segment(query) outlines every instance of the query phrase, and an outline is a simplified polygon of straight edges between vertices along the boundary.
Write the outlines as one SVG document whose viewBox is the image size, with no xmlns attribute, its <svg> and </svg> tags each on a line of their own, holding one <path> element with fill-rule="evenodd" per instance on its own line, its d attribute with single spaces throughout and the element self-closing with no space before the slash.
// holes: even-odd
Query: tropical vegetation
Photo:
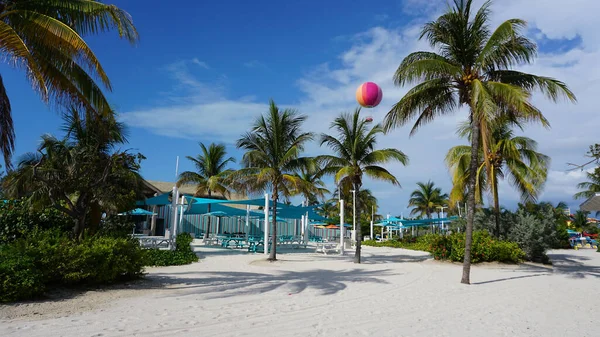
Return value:
<svg viewBox="0 0 600 337">
<path fill-rule="evenodd" d="M 271 99 L 268 112 L 255 121 L 250 131 L 244 134 L 237 142 L 237 147 L 246 151 L 243 156 L 242 161 L 244 166 L 231 176 L 234 188 L 256 192 L 271 190 L 272 208 L 270 212 L 272 219 L 272 239 L 269 260 L 276 261 L 277 239 L 277 204 L 280 197 L 289 198 L 298 190 L 302 189 L 303 181 L 296 173 L 301 167 L 307 165 L 308 158 L 300 157 L 306 143 L 314 138 L 312 133 L 302 131 L 302 125 L 307 117 L 292 109 L 280 109 Z"/>
<path fill-rule="evenodd" d="M 34 0 L 26 1 L 8 0 L 0 2 L 0 43 L 5 62 L 13 66 L 24 69 L 34 90 L 39 93 L 43 101 L 61 107 L 69 108 L 74 105 L 79 109 L 92 111 L 106 118 L 112 115 L 112 109 L 103 92 L 101 86 L 106 90 L 112 90 L 111 83 L 103 67 L 83 37 L 116 29 L 120 37 L 134 43 L 138 40 L 138 34 L 129 14 L 115 6 L 92 0 L 67 1 L 59 0 Z M 12 117 L 12 110 L 8 94 L 9 90 L 0 76 L 0 151 L 3 155 L 6 167 L 11 169 L 11 158 L 15 144 L 15 135 Z"/>
<path fill-rule="evenodd" d="M 530 99 L 533 91 L 538 89 L 554 102 L 562 96 L 575 102 L 575 96 L 564 83 L 554 79 L 513 70 L 514 66 L 533 61 L 538 50 L 534 42 L 522 34 L 527 22 L 519 19 L 510 19 L 502 23 L 493 31 L 490 25 L 491 1 L 487 1 L 476 11 L 471 0 L 454 0 L 454 5 L 437 19 L 424 25 L 420 37 L 426 39 L 434 50 L 414 52 L 405 57 L 394 75 L 395 84 L 401 86 L 412 83 L 417 83 L 388 112 L 385 119 L 386 131 L 401 126 L 416 118 L 411 134 L 427 123 L 439 116 L 451 113 L 462 107 L 467 107 L 471 133 L 471 159 L 468 167 L 470 172 L 476 172 L 480 164 L 479 158 L 480 146 L 486 154 L 490 144 L 490 123 L 502 116 L 508 116 L 510 120 L 538 121 L 547 127 L 548 123 L 541 111 L 532 104 Z M 470 174 L 467 183 L 467 218 L 465 252 L 461 283 L 470 283 L 470 271 L 473 223 L 475 212 L 476 174 Z M 490 166 L 489 158 L 484 157 L 485 166 Z"/>
<path fill-rule="evenodd" d="M 433 213 L 438 212 L 440 208 L 448 206 L 448 195 L 442 192 L 441 188 L 435 186 L 435 185 L 431 180 L 426 183 L 420 182 L 417 183 L 418 188 L 411 193 L 408 206 L 413 207 L 410 214 L 412 216 L 418 216 L 422 217 L 425 216 L 429 219 L 431 219 Z"/>
<path fill-rule="evenodd" d="M 196 188 L 196 196 L 204 196 L 211 198 L 215 192 L 223 197 L 227 197 L 230 193 L 229 186 L 227 182 L 228 177 L 234 171 L 226 166 L 236 161 L 233 157 L 227 157 L 225 145 L 212 143 L 207 148 L 203 143 L 199 143 L 202 152 L 195 157 L 187 156 L 186 158 L 192 162 L 196 168 L 196 171 L 185 171 L 180 174 L 177 182 L 177 186 L 193 184 Z M 211 217 L 207 218 L 207 228 L 205 234 L 205 238 L 209 236 L 211 221 Z M 211 213 L 211 204 L 207 204 L 207 212 Z"/>
<path fill-rule="evenodd" d="M 549 157 L 537 152 L 537 142 L 527 137 L 514 135 L 510 124 L 504 120 L 493 124 L 487 153 L 480 147 L 479 164 L 476 172 L 477 178 L 475 188 L 475 195 L 477 203 L 482 203 L 484 191 L 489 191 L 493 199 L 493 205 L 496 215 L 496 230 L 494 234 L 499 238 L 500 232 L 500 205 L 498 189 L 499 180 L 507 179 L 512 186 L 519 192 L 523 202 L 535 202 L 546 181 L 548 168 L 550 161 Z M 451 193 L 451 203 L 461 202 L 466 190 L 465 184 L 468 180 L 471 155 L 470 146 L 455 146 L 448 151 L 445 160 L 451 172 L 453 185 Z M 464 123 L 459 130 L 459 135 L 470 139 L 470 129 L 468 123 Z"/>
<path fill-rule="evenodd" d="M 377 136 L 383 134 L 383 128 L 379 123 L 370 127 L 370 122 L 360 116 L 360 107 L 351 114 L 345 113 L 336 118 L 332 123 L 330 128 L 336 131 L 336 135 L 321 134 L 321 145 L 327 145 L 335 154 L 318 156 L 317 160 L 322 163 L 325 174 L 333 175 L 336 183 L 346 196 L 352 190 L 359 194 L 363 183 L 363 176 L 387 182 L 399 186 L 400 184 L 396 177 L 380 165 L 395 162 L 405 165 L 408 163 L 408 157 L 400 150 L 391 148 L 381 149 L 375 149 L 377 141 Z M 360 224 L 356 229 L 355 237 L 356 241 L 355 263 L 361 263 L 361 250 L 362 232 Z M 356 210 L 360 211 L 361 207 L 357 205 Z M 357 203 L 361 201 L 357 198 Z"/>
<path fill-rule="evenodd" d="M 87 225 L 92 233 L 96 231 L 100 223 L 103 212 L 114 214 L 134 208 L 136 200 L 140 200 L 142 179 L 139 173 L 141 162 L 144 158 L 141 154 L 118 149 L 118 146 L 127 142 L 124 125 L 115 121 L 114 116 L 106 117 L 87 111 L 83 115 L 73 108 L 64 118 L 65 122 L 63 128 L 65 135 L 62 140 L 50 135 L 44 135 L 37 153 L 27 153 L 20 159 L 16 170 L 11 172 L 4 181 L 4 193 L 14 199 L 26 197 L 29 203 L 37 207 L 54 207 L 73 219 L 73 234 L 79 239 L 83 238 L 84 232 Z"/>
</svg>

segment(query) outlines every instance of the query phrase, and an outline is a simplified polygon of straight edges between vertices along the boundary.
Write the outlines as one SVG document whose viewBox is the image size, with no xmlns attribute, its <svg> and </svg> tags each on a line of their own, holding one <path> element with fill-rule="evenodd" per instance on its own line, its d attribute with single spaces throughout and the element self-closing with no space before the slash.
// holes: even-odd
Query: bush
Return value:
<svg viewBox="0 0 600 337">
<path fill-rule="evenodd" d="M 525 253 L 528 260 L 538 262 L 547 263 L 549 260 L 546 254 L 546 250 L 551 248 L 556 234 L 549 224 L 537 218 L 522 211 L 517 212 L 518 220 L 513 226 L 509 235 L 511 242 L 516 242 Z"/>
<path fill-rule="evenodd" d="M 193 251 L 190 245 L 194 238 L 188 233 L 182 233 L 177 235 L 176 240 L 176 249 L 173 251 L 169 250 L 149 249 L 145 251 L 145 265 L 150 266 L 170 266 L 190 264 L 198 261 L 198 257 Z"/>
<path fill-rule="evenodd" d="M 412 242 L 407 242 L 391 240 L 382 242 L 370 241 L 365 241 L 363 244 L 370 246 L 401 248 L 426 251 L 431 253 L 435 260 L 448 260 L 461 263 L 464 259 L 465 242 L 466 238 L 464 233 L 456 233 L 448 236 L 437 234 L 429 234 L 418 238 Z M 471 259 L 472 263 L 488 262 L 495 261 L 510 263 L 519 263 L 525 258 L 525 254 L 516 243 L 503 241 L 497 241 L 493 239 L 487 231 L 475 231 L 473 235 L 471 254 Z M 411 238 L 407 241 L 413 241 Z"/>
<path fill-rule="evenodd" d="M 108 284 L 140 277 L 143 271 L 144 253 L 137 240 L 128 238 L 91 237 L 79 242 L 70 239 L 67 233 L 56 230 L 34 231 L 27 236 L 0 247 L 0 302 L 28 299 L 41 295 L 47 288 L 52 286 L 95 285 Z"/>
<path fill-rule="evenodd" d="M 39 229 L 43 230 L 56 228 L 62 231 L 70 231 L 73 226 L 73 220 L 54 208 L 47 208 L 40 210 L 32 209 L 26 202 L 19 200 L 7 200 L 0 203 L 0 244 L 13 241 L 26 235 L 30 232 Z"/>
<path fill-rule="evenodd" d="M 134 221 L 128 216 L 112 215 L 102 220 L 98 228 L 97 236 L 119 238 L 124 238 L 129 237 L 132 232 L 135 225 Z"/>
<path fill-rule="evenodd" d="M 0 302 L 6 302 L 37 297 L 43 293 L 45 289 L 44 279 L 42 273 L 36 268 L 35 261 L 28 256 L 22 254 L 11 245 L 0 246 Z"/>
<path fill-rule="evenodd" d="M 512 263 L 519 262 L 525 260 L 526 256 L 522 249 L 519 248 L 518 244 L 511 242 L 499 241 L 494 244 L 492 248 L 491 259 L 493 261 L 508 263 Z"/>
</svg>

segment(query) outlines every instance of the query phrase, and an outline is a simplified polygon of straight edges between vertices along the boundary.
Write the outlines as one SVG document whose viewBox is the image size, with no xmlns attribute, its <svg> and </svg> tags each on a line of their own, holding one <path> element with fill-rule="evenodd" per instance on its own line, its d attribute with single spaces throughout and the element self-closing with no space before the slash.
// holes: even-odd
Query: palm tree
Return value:
<svg viewBox="0 0 600 337">
<path fill-rule="evenodd" d="M 480 161 L 477 172 L 478 177 L 476 185 L 476 199 L 480 202 L 484 191 L 490 190 L 493 198 L 496 226 L 496 237 L 500 236 L 500 207 L 498 191 L 498 181 L 508 178 L 509 183 L 520 193 L 522 202 L 536 202 L 537 198 L 545 183 L 550 162 L 550 158 L 542 153 L 537 152 L 537 142 L 527 137 L 516 136 L 508 123 L 501 122 L 492 129 L 487 154 L 480 150 L 480 158 L 486 158 Z M 453 187 L 451 195 L 453 202 L 460 201 L 466 188 L 465 183 L 468 179 L 469 171 L 465 164 L 471 161 L 470 146 L 455 146 L 449 150 L 446 156 L 446 162 L 451 172 L 453 179 Z M 470 138 L 470 131 L 468 124 L 459 129 L 460 135 Z M 486 159 L 489 165 L 485 165 Z"/>
<path fill-rule="evenodd" d="M 276 260 L 277 227 L 277 205 L 280 195 L 288 199 L 294 192 L 301 189 L 302 181 L 295 173 L 301 166 L 306 165 L 307 159 L 300 157 L 306 143 L 314 138 L 311 132 L 302 132 L 301 128 L 307 116 L 299 115 L 296 110 L 288 109 L 280 110 L 272 99 L 271 99 L 268 113 L 264 116 L 259 117 L 255 122 L 251 130 L 243 135 L 237 142 L 237 147 L 246 150 L 242 160 L 245 167 L 237 171 L 232 177 L 240 185 L 252 192 L 265 191 L 271 188 L 272 196 L 272 245 L 269 258 L 270 262 Z"/>
<path fill-rule="evenodd" d="M 416 52 L 405 57 L 394 75 L 395 84 L 401 86 L 411 83 L 417 83 L 387 114 L 385 120 L 386 130 L 407 124 L 411 119 L 418 117 L 411 131 L 412 135 L 423 125 L 438 116 L 448 114 L 463 106 L 468 106 L 472 134 L 470 171 L 475 172 L 480 163 L 478 158 L 480 143 L 487 153 L 489 129 L 487 123 L 499 114 L 508 114 L 531 120 L 538 120 L 548 125 L 542 113 L 530 103 L 531 91 L 539 88 L 549 99 L 556 101 L 561 95 L 575 102 L 575 97 L 565 84 L 557 80 L 512 70 L 516 64 L 532 62 L 537 51 L 536 44 L 520 33 L 526 25 L 524 20 L 514 19 L 503 22 L 493 33 L 489 24 L 491 1 L 486 1 L 476 13 L 472 15 L 472 0 L 454 0 L 454 6 L 434 21 L 426 24 L 421 31 L 421 38 L 425 38 L 437 52 Z M 470 270 L 472 235 L 475 201 L 476 175 L 470 175 L 467 184 L 468 195 L 467 202 L 468 206 L 465 251 L 462 283 L 470 284 Z"/>
<path fill-rule="evenodd" d="M 33 0 L 27 1 L 8 0 L 0 2 L 0 43 L 6 60 L 12 65 L 16 65 L 25 69 L 34 89 L 41 95 L 43 101 L 47 102 L 51 99 L 60 105 L 75 105 L 86 110 L 92 110 L 105 115 L 113 112 L 96 80 L 100 81 L 106 89 L 111 90 L 111 85 L 107 75 L 96 57 L 82 37 L 88 35 L 116 29 L 121 37 L 133 43 L 138 40 L 138 34 L 128 13 L 114 6 L 91 0 L 68 1 L 64 0 Z M 6 88 L 0 76 L 0 151 L 3 155 L 7 167 L 10 168 L 10 159 L 14 148 L 15 136 L 11 112 L 11 107 Z"/>
<path fill-rule="evenodd" d="M 213 192 L 225 197 L 230 193 L 226 182 L 227 177 L 234 171 L 231 169 L 227 169 L 227 164 L 236 162 L 233 157 L 227 157 L 226 149 L 224 145 L 220 144 L 211 143 L 208 148 L 200 141 L 199 145 L 202 152 L 195 157 L 187 156 L 186 158 L 195 164 L 196 171 L 185 171 L 181 173 L 177 182 L 178 187 L 183 185 L 192 184 L 196 185 L 196 196 L 201 196 L 206 195 L 211 199 Z M 207 218 L 207 229 L 203 237 L 207 239 L 210 232 L 211 218 Z M 207 203 L 207 211 L 211 213 L 211 205 Z"/>
<path fill-rule="evenodd" d="M 5 191 L 13 198 L 26 197 L 32 205 L 42 207 L 51 206 L 61 211 L 72 218 L 74 222 L 74 235 L 81 239 L 88 224 L 92 232 L 99 224 L 102 212 L 113 213 L 130 209 L 141 196 L 142 186 L 142 179 L 139 173 L 142 155 L 119 150 L 118 146 L 127 142 L 123 124 L 116 122 L 112 115 L 107 117 L 97 115 L 95 111 L 87 111 L 85 117 L 80 115 L 74 108 L 70 113 L 64 116 L 66 136 L 62 140 L 49 135 L 44 135 L 37 153 L 27 153 L 20 161 L 16 170 L 11 172 L 4 182 Z"/>
<path fill-rule="evenodd" d="M 437 208 L 447 205 L 448 194 L 442 193 L 441 188 L 435 186 L 435 185 L 431 180 L 426 183 L 420 182 L 417 183 L 418 188 L 411 193 L 408 206 L 413 208 L 410 214 L 412 216 L 425 216 L 429 219 L 431 219 L 432 213 L 437 211 Z"/>
<path fill-rule="evenodd" d="M 596 167 L 593 172 L 587 172 L 586 174 L 588 181 L 582 182 L 577 185 L 577 189 L 584 190 L 575 194 L 573 198 L 580 199 L 586 198 L 584 199 L 590 198 L 594 196 L 600 192 L 600 167 Z"/>
<path fill-rule="evenodd" d="M 307 205 L 315 205 L 320 203 L 325 197 L 325 195 L 330 193 L 322 179 L 323 171 L 316 163 L 310 161 L 305 165 L 300 167 L 296 174 L 302 182 L 293 193 L 298 195 L 302 195 Z"/>
<path fill-rule="evenodd" d="M 375 179 L 385 181 L 400 186 L 398 179 L 387 170 L 378 165 L 396 161 L 404 165 L 408 164 L 408 157 L 402 152 L 396 149 L 385 149 L 375 150 L 378 135 L 383 134 L 383 127 L 379 123 L 369 129 L 369 121 L 360 116 L 360 107 L 351 114 L 344 113 L 335 119 L 330 128 L 336 131 L 336 135 L 322 134 L 321 139 L 321 145 L 326 145 L 333 150 L 334 155 L 323 155 L 318 157 L 318 161 L 323 164 L 324 173 L 334 175 L 336 184 L 341 185 L 343 188 L 349 186 L 359 195 L 363 181 L 363 175 Z M 360 226 L 356 226 L 356 244 L 355 263 L 361 263 L 361 245 L 362 235 Z M 360 211 L 361 207 L 357 204 L 356 210 Z"/>
</svg>

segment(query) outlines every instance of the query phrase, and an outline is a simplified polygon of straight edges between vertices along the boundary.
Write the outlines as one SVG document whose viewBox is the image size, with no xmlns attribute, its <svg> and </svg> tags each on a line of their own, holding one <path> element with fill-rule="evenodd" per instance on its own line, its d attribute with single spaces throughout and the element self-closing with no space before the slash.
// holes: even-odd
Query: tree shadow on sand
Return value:
<svg viewBox="0 0 600 337">
<path fill-rule="evenodd" d="M 565 254 L 549 254 L 550 257 L 553 263 L 553 267 L 554 273 L 564 274 L 571 278 L 581 279 L 588 277 L 593 277 L 600 278 L 600 265 L 595 265 L 590 263 L 591 258 L 584 256 Z"/>
<path fill-rule="evenodd" d="M 548 266 L 529 263 L 521 265 L 516 269 L 511 272 L 527 273 L 525 275 L 521 275 L 473 283 L 479 285 L 491 283 L 515 280 L 542 276 L 557 275 L 563 275 L 575 279 L 583 279 L 587 277 L 591 277 L 600 278 L 600 266 L 592 264 L 591 258 L 584 256 L 576 255 L 565 253 L 549 253 L 552 262 L 552 266 Z"/>
<path fill-rule="evenodd" d="M 388 270 L 368 271 L 358 269 L 338 271 L 320 269 L 299 272 L 295 271 L 282 271 L 276 274 L 251 273 L 247 272 L 195 272 L 160 274 L 154 274 L 148 277 L 172 289 L 180 290 L 176 296 L 180 296 L 182 291 L 184 295 L 205 294 L 211 299 L 232 297 L 253 294 L 262 294 L 284 288 L 286 292 L 297 294 L 309 289 L 320 291 L 322 295 L 333 295 L 347 288 L 349 283 L 368 283 L 385 284 L 389 283 L 379 277 L 391 275 Z"/>
</svg>

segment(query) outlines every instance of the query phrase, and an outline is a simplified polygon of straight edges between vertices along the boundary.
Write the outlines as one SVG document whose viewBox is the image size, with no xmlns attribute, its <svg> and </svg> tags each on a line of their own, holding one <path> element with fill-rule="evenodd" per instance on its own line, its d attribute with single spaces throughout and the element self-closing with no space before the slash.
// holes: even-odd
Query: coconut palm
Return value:
<svg viewBox="0 0 600 337">
<path fill-rule="evenodd" d="M 0 44 L 4 58 L 13 66 L 25 69 L 28 78 L 45 103 L 51 101 L 61 105 L 75 105 L 86 110 L 91 110 L 105 115 L 112 111 L 97 81 L 106 89 L 111 90 L 111 85 L 107 75 L 96 57 L 82 37 L 110 30 L 116 29 L 121 37 L 133 43 L 138 39 L 138 34 L 128 13 L 114 6 L 91 0 L 32 0 L 26 1 L 6 0 L 0 2 Z M 15 134 L 11 114 L 11 106 L 5 85 L 0 76 L 0 149 L 9 168 L 11 155 L 14 149 Z"/>
<path fill-rule="evenodd" d="M 447 204 L 448 194 L 442 193 L 441 188 L 435 186 L 435 185 L 431 180 L 426 183 L 420 182 L 417 183 L 418 188 L 411 193 L 408 206 L 413 208 L 410 214 L 412 216 L 425 216 L 429 219 L 431 219 L 432 213 L 437 211 L 438 207 L 446 206 Z"/>
<path fill-rule="evenodd" d="M 303 195 L 306 205 L 316 205 L 323 201 L 325 195 L 330 193 L 322 179 L 323 171 L 317 164 L 312 161 L 308 161 L 307 165 L 301 166 L 298 170 L 296 174 L 302 182 L 293 193 L 297 195 Z"/>
<path fill-rule="evenodd" d="M 476 13 L 472 11 L 472 0 L 454 0 L 454 6 L 434 21 L 425 24 L 421 32 L 421 38 L 425 38 L 435 50 L 434 52 L 414 52 L 405 57 L 394 75 L 395 84 L 401 86 L 411 83 L 417 83 L 387 114 L 385 120 L 385 130 L 404 125 L 416 118 L 411 134 L 415 133 L 419 128 L 439 116 L 448 114 L 463 106 L 469 107 L 469 120 L 472 128 L 470 170 L 475 172 L 480 164 L 478 157 L 480 144 L 487 153 L 489 129 L 488 122 L 500 114 L 509 114 L 529 120 L 537 120 L 548 126 L 547 121 L 539 110 L 530 103 L 531 90 L 541 90 L 549 99 L 556 101 L 560 96 L 575 101 L 575 97 L 565 84 L 557 80 L 512 70 L 515 65 L 532 62 L 537 52 L 536 44 L 521 33 L 526 24 L 523 20 L 509 19 L 492 31 L 490 25 L 490 11 L 491 1 L 486 1 Z M 468 195 L 467 202 L 468 206 L 465 251 L 462 283 L 470 283 L 470 270 L 472 235 L 475 200 L 476 175 L 470 175 L 467 184 Z"/>
<path fill-rule="evenodd" d="M 288 198 L 301 188 L 302 180 L 295 172 L 307 163 L 308 159 L 300 157 L 306 143 L 314 138 L 311 132 L 302 132 L 301 128 L 307 116 L 299 115 L 297 111 L 290 109 L 280 110 L 272 99 L 267 114 L 258 118 L 253 125 L 251 130 L 243 135 L 237 142 L 237 147 L 246 150 L 242 160 L 245 167 L 237 171 L 232 177 L 238 187 L 246 188 L 252 192 L 271 190 L 272 196 L 272 245 L 269 258 L 270 262 L 276 260 L 277 226 L 276 227 L 277 210 L 276 206 L 280 196 Z"/>
<path fill-rule="evenodd" d="M 188 185 L 192 184 L 196 186 L 196 196 L 206 196 L 210 199 L 215 192 L 223 197 L 227 197 L 229 192 L 226 180 L 233 170 L 227 168 L 228 164 L 236 162 L 233 157 L 227 157 L 226 149 L 224 145 L 220 144 L 211 143 L 208 148 L 201 141 L 199 145 L 202 152 L 195 157 L 189 156 L 185 157 L 192 162 L 196 168 L 196 171 L 185 171 L 180 174 L 177 182 L 177 186 Z M 204 235 L 205 240 L 210 232 L 211 218 L 207 218 L 207 229 Z M 207 203 L 207 211 L 211 213 L 211 205 Z"/>
<path fill-rule="evenodd" d="M 16 170 L 11 172 L 4 182 L 4 188 L 11 198 L 26 197 L 32 205 L 42 207 L 52 206 L 74 219 L 74 235 L 79 238 L 83 238 L 84 230 L 88 225 L 92 231 L 99 225 L 102 212 L 115 213 L 131 209 L 141 196 L 142 186 L 142 179 L 139 172 L 142 155 L 119 150 L 118 146 L 126 142 L 124 125 L 115 121 L 114 116 L 105 117 L 89 111 L 83 117 L 76 109 L 64 116 L 66 136 L 61 140 L 49 135 L 44 135 L 37 153 L 28 153 L 22 157 Z"/>
<path fill-rule="evenodd" d="M 318 157 L 318 161 L 323 164 L 325 174 L 334 175 L 335 181 L 342 188 L 349 186 L 360 195 L 364 175 L 370 178 L 385 181 L 395 185 L 400 186 L 397 178 L 386 169 L 380 165 L 396 161 L 404 165 L 408 164 L 408 158 L 403 152 L 391 148 L 376 150 L 377 136 L 384 133 L 381 125 L 377 124 L 369 128 L 369 121 L 360 116 L 361 109 L 357 108 L 352 114 L 343 113 L 333 121 L 330 128 L 336 131 L 336 135 L 322 134 L 321 139 L 321 145 L 326 145 L 335 153 L 331 155 L 323 155 Z M 355 263 L 361 263 L 361 228 L 357 225 Z M 361 206 L 357 204 L 356 210 L 361 211 Z M 356 202 L 360 202 L 359 197 Z"/>
<path fill-rule="evenodd" d="M 593 172 L 587 172 L 586 174 L 588 181 L 582 182 L 577 185 L 577 189 L 584 190 L 575 194 L 573 198 L 580 199 L 585 199 L 590 198 L 596 195 L 596 193 L 600 193 L 600 167 L 596 167 Z"/>
<path fill-rule="evenodd" d="M 550 162 L 550 158 L 542 153 L 537 152 L 537 142 L 527 137 L 516 136 L 508 123 L 501 122 L 492 129 L 487 154 L 480 149 L 480 158 L 486 158 L 489 165 L 485 164 L 485 159 L 481 160 L 477 170 L 476 199 L 480 202 L 484 191 L 490 191 L 493 199 L 496 222 L 496 236 L 500 236 L 500 207 L 498 191 L 498 181 L 506 179 L 518 191 L 523 202 L 536 202 L 537 198 L 545 183 Z M 470 163 L 470 146 L 455 146 L 449 150 L 446 156 L 446 162 L 451 172 L 453 181 L 453 188 L 451 192 L 451 198 L 453 202 L 460 201 L 466 188 L 465 183 L 468 179 L 469 173 L 468 166 L 464 163 Z M 464 123 L 459 130 L 460 135 L 470 138 L 470 129 Z"/>
</svg>

